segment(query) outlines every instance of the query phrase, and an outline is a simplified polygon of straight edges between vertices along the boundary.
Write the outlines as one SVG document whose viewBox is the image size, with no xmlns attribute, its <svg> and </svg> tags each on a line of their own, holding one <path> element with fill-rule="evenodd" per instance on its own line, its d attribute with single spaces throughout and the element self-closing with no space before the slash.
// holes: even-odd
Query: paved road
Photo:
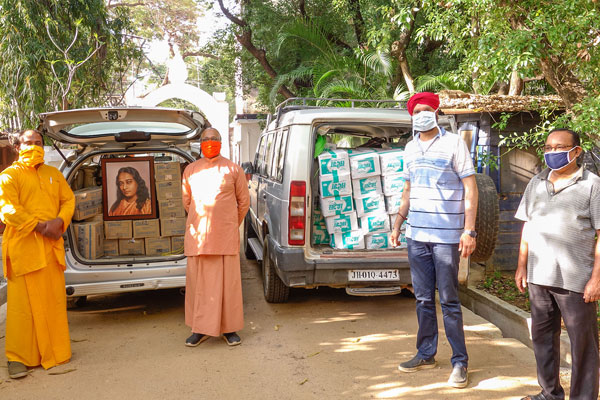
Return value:
<svg viewBox="0 0 600 400">
<path fill-rule="evenodd" d="M 347 296 L 343 290 L 326 289 L 293 291 L 289 303 L 276 305 L 264 302 L 257 262 L 244 260 L 242 265 L 246 326 L 240 333 L 244 341 L 241 346 L 230 348 L 219 338 L 208 340 L 196 348 L 186 348 L 183 342 L 190 332 L 183 322 L 183 298 L 178 290 L 146 292 L 90 298 L 87 306 L 69 312 L 73 357 L 71 363 L 46 371 L 37 367 L 27 378 L 16 381 L 8 380 L 4 350 L 5 305 L 0 312 L 0 399 L 259 399 L 376 399 L 399 398 L 426 399 L 515 399 L 537 390 L 533 353 L 516 340 L 504 339 L 493 325 L 464 309 L 467 344 L 471 359 L 470 364 L 471 382 L 467 389 L 451 389 L 445 383 L 450 372 L 450 349 L 441 329 L 437 368 L 413 374 L 400 374 L 396 364 L 413 356 L 416 327 L 414 300 L 398 296 L 365 298 Z"/>
</svg>

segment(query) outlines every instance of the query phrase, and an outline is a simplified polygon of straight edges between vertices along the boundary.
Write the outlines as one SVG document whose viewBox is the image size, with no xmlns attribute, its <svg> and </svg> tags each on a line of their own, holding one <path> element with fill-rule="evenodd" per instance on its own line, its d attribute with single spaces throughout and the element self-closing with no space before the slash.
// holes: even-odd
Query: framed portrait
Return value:
<svg viewBox="0 0 600 400">
<path fill-rule="evenodd" d="M 154 177 L 154 157 L 128 157 L 124 158 L 101 158 L 103 202 L 103 214 L 104 220 L 152 219 L 157 217 L 157 213 Z"/>
</svg>

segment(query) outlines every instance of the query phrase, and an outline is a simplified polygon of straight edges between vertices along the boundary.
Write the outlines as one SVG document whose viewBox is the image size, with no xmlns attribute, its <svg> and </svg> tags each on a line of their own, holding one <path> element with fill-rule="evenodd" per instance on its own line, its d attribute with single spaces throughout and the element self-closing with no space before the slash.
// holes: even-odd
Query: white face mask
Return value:
<svg viewBox="0 0 600 400">
<path fill-rule="evenodd" d="M 422 111 L 412 117 L 412 126 L 414 132 L 423 132 L 431 130 L 437 126 L 436 115 L 434 111 Z"/>
</svg>

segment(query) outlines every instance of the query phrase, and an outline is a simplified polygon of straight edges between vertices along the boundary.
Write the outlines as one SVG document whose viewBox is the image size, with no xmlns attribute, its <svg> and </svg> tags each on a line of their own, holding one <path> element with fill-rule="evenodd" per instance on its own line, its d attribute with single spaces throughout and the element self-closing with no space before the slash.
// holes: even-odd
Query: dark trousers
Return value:
<svg viewBox="0 0 600 400">
<path fill-rule="evenodd" d="M 559 288 L 529 284 L 529 294 L 531 306 L 532 324 L 532 342 L 537 365 L 537 376 L 544 395 L 551 400 L 565 399 L 565 394 L 559 379 L 560 353 L 561 314 L 564 321 L 571 343 L 572 365 L 570 400 L 597 400 L 599 389 L 599 349 L 597 317 L 597 302 L 585 303 L 583 299 L 583 294 Z"/>
<path fill-rule="evenodd" d="M 416 299 L 416 309 L 418 321 L 417 348 L 419 358 L 426 359 L 432 357 L 437 353 L 438 337 L 438 329 L 435 300 L 435 291 L 437 283 L 446 336 L 453 352 L 451 362 L 453 366 L 457 365 L 468 366 L 468 357 L 465 342 L 462 313 L 458 292 L 458 273 L 459 257 L 458 244 L 444 244 L 420 242 L 407 239 L 408 255 L 413 286 Z"/>
</svg>

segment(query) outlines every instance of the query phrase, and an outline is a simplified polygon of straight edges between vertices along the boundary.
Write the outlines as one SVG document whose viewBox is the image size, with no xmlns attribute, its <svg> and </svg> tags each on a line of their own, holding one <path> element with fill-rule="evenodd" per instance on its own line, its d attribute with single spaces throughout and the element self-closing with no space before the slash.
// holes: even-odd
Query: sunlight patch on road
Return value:
<svg viewBox="0 0 600 400">
<path fill-rule="evenodd" d="M 341 340 L 341 348 L 335 350 L 335 352 L 367 351 L 374 349 L 373 344 L 385 341 L 396 340 L 402 340 L 406 338 L 405 334 L 400 335 L 380 334 L 373 334 L 362 336 L 345 338 Z"/>
<path fill-rule="evenodd" d="M 464 325 L 464 331 L 475 332 L 490 332 L 499 331 L 499 329 L 494 325 L 490 323 L 485 323 L 487 324 L 468 325 Z"/>
<path fill-rule="evenodd" d="M 504 390 L 517 388 L 522 387 L 525 385 L 529 385 L 536 386 L 538 381 L 529 377 L 515 377 L 499 376 L 496 377 L 479 381 L 477 385 L 471 388 L 477 389 L 490 390 Z"/>
<path fill-rule="evenodd" d="M 339 316 L 327 318 L 320 318 L 313 321 L 312 323 L 316 324 L 320 324 L 336 322 L 340 322 L 357 320 L 361 320 L 366 318 L 366 313 L 352 313 L 342 312 Z"/>
</svg>

